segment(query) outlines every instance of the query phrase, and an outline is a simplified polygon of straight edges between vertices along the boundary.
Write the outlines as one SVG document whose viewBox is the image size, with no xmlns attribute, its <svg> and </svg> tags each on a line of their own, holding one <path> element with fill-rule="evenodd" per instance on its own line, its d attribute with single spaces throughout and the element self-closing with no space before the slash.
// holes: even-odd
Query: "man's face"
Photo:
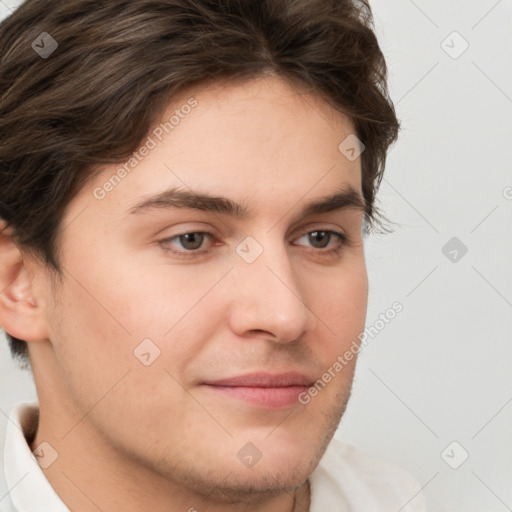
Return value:
<svg viewBox="0 0 512 512">
<path fill-rule="evenodd" d="M 337 371 L 304 406 L 305 391 L 343 355 L 364 328 L 367 302 L 367 278 L 361 229 L 364 211 L 353 207 L 303 215 L 305 207 L 348 188 L 361 194 L 360 160 L 349 161 L 337 147 L 354 130 L 349 120 L 312 95 L 304 96 L 275 77 L 237 85 L 199 89 L 193 94 L 198 105 L 180 110 L 190 96 L 170 108 L 161 119 L 167 121 L 177 108 L 184 115 L 161 140 L 151 135 L 156 144 L 129 173 L 110 187 L 104 184 L 122 165 L 108 165 L 72 200 L 64 215 L 60 254 L 65 279 L 54 302 L 49 284 L 46 315 L 52 348 L 33 365 L 36 378 L 52 379 L 52 395 L 39 388 L 41 409 L 61 407 L 55 434 L 72 443 L 88 433 L 106 444 L 99 457 L 112 455 L 139 463 L 162 476 L 202 492 L 215 489 L 233 493 L 297 487 L 312 473 L 334 432 L 348 400 L 356 359 Z M 143 201 L 168 189 L 227 198 L 246 207 L 246 217 L 237 217 L 220 208 L 217 212 L 174 206 L 131 209 Z M 330 231 L 345 234 L 347 243 Z M 267 377 L 283 375 L 274 382 Z"/>
</svg>

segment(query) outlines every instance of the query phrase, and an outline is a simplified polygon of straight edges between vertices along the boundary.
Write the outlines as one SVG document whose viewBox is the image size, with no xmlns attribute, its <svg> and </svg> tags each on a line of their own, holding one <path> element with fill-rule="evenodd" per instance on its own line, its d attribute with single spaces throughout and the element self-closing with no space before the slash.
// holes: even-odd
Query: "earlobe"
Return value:
<svg viewBox="0 0 512 512">
<path fill-rule="evenodd" d="M 7 333 L 19 339 L 30 341 L 36 341 L 48 338 L 47 326 L 40 303 L 34 293 L 34 281 L 25 264 L 22 253 L 12 238 L 9 229 L 5 229 L 5 221 L 0 219 L 0 324 Z"/>
</svg>

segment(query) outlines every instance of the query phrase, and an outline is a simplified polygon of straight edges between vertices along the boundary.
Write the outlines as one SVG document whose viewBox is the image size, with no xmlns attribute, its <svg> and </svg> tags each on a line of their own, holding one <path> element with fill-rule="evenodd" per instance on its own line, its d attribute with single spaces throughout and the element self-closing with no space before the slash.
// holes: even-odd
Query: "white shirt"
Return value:
<svg viewBox="0 0 512 512">
<path fill-rule="evenodd" d="M 311 503 L 310 512 L 421 512 L 425 512 L 424 499 L 418 484 L 410 475 L 400 468 L 366 455 L 351 445 L 333 439 L 328 447 L 315 471 L 310 475 Z M 36 417 L 39 406 L 34 402 L 23 402 L 16 405 L 11 412 L 7 429 L 3 457 L 0 450 L 0 512 L 70 512 L 49 483 L 31 451 L 26 439 L 25 435 Z"/>
</svg>

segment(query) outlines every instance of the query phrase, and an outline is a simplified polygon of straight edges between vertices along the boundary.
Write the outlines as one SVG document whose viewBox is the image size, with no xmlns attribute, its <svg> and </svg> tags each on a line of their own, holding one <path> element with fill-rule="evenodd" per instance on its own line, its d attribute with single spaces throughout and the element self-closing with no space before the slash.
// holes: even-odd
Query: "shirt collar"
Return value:
<svg viewBox="0 0 512 512">
<path fill-rule="evenodd" d="M 38 404 L 34 402 L 21 402 L 14 407 L 10 414 L 7 428 L 4 452 L 4 473 L 11 501 L 16 512 L 31 512 L 35 510 L 39 512 L 69 512 L 69 510 L 61 500 L 45 476 L 35 457 L 31 451 L 25 435 L 38 420 Z"/>
</svg>

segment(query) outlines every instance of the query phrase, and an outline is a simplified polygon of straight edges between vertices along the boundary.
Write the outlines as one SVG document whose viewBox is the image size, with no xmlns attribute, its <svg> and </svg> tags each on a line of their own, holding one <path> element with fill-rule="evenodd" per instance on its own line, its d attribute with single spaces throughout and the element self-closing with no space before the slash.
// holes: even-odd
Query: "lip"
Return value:
<svg viewBox="0 0 512 512">
<path fill-rule="evenodd" d="M 315 380 L 300 372 L 288 372 L 277 374 L 272 374 L 265 372 L 258 372 L 249 374 L 211 381 L 206 381 L 201 384 L 205 388 L 225 398 L 239 400 L 262 408 L 275 409 L 294 406 L 299 404 L 298 396 L 313 384 Z"/>
</svg>

